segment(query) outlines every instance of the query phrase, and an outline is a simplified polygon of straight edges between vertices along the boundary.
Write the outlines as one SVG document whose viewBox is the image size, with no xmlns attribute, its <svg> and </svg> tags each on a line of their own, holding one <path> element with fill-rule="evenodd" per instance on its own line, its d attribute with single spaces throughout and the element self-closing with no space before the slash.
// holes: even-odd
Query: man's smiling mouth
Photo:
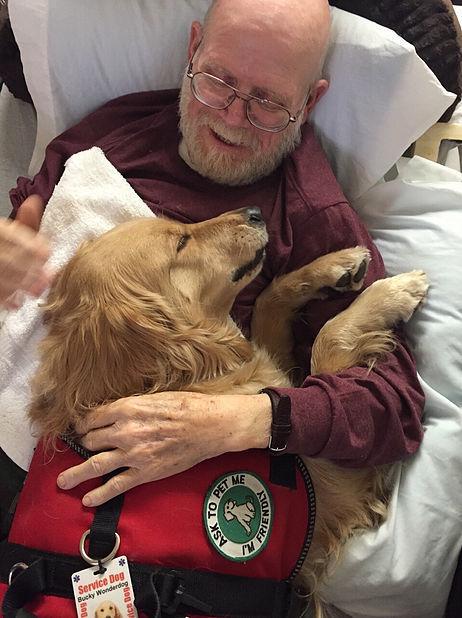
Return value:
<svg viewBox="0 0 462 618">
<path fill-rule="evenodd" d="M 214 130 L 210 128 L 210 130 L 212 134 L 215 138 L 217 140 L 221 143 L 227 146 L 238 148 L 240 147 L 242 148 L 246 146 L 244 145 L 239 142 L 233 142 L 233 141 L 226 138 L 221 135 Z"/>
</svg>

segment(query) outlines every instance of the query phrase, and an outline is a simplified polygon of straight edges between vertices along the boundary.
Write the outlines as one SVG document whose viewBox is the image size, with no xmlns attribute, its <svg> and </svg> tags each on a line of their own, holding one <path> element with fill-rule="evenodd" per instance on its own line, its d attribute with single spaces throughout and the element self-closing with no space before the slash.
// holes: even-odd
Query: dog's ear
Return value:
<svg viewBox="0 0 462 618">
<path fill-rule="evenodd" d="M 115 607 L 115 618 L 122 618 L 121 612 L 119 610 L 117 606 L 113 606 Z"/>
<path fill-rule="evenodd" d="M 111 287 L 111 296 L 88 291 L 88 285 L 76 290 L 76 281 L 70 282 L 65 271 L 58 276 L 50 292 L 44 315 L 49 330 L 40 347 L 40 364 L 32 384 L 32 403 L 28 414 L 36 422 L 43 433 L 53 438 L 68 430 L 86 411 L 100 404 L 130 395 L 144 392 L 153 381 L 168 384 L 170 380 L 170 368 L 165 361 L 165 350 L 168 345 L 169 333 L 178 330 L 173 312 L 159 295 L 146 291 L 138 296 Z"/>
</svg>

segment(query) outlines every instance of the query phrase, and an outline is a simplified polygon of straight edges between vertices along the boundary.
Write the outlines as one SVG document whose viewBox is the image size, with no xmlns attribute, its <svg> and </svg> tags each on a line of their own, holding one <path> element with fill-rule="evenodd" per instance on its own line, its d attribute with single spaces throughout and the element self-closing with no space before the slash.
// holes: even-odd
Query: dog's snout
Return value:
<svg viewBox="0 0 462 618">
<path fill-rule="evenodd" d="M 262 226 L 265 224 L 260 208 L 256 207 L 250 207 L 245 209 L 245 214 L 249 223 L 256 226 Z"/>
</svg>

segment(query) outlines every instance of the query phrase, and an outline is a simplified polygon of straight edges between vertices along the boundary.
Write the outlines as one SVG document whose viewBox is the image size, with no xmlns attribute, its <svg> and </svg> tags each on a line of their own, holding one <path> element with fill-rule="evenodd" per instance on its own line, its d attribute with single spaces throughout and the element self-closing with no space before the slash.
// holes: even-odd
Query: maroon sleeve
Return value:
<svg viewBox="0 0 462 618">
<path fill-rule="evenodd" d="M 18 178 L 17 187 L 10 191 L 10 197 L 13 207 L 12 218 L 16 215 L 18 208 L 27 197 L 33 194 L 39 194 L 47 204 L 64 170 L 64 164 L 71 155 L 94 146 L 99 146 L 104 150 L 110 147 L 114 140 L 119 140 L 130 133 L 132 124 L 139 120 L 164 109 L 166 105 L 175 101 L 178 96 L 178 90 L 167 90 L 165 91 L 136 93 L 122 96 L 107 103 L 94 112 L 87 116 L 80 122 L 51 141 L 46 150 L 45 159 L 39 173 L 32 179 L 22 177 Z"/>
<path fill-rule="evenodd" d="M 384 464 L 399 460 L 416 451 L 423 437 L 421 420 L 424 398 L 416 373 L 415 364 L 401 333 L 397 331 L 398 343 L 395 350 L 375 365 L 371 371 L 362 367 L 354 367 L 337 374 L 325 374 L 306 377 L 300 388 L 274 389 L 281 394 L 288 394 L 291 400 L 293 429 L 288 444 L 288 451 L 329 459 L 340 465 L 352 467 Z M 367 231 L 352 208 L 346 203 L 329 207 L 315 215 L 305 225 L 299 222 L 294 227 L 294 251 L 287 272 L 303 265 L 303 254 L 313 255 L 313 246 L 317 255 L 357 245 L 364 245 L 370 249 L 372 257 L 365 285 L 385 276 L 383 262 Z M 357 294 L 348 294 L 334 300 L 311 302 L 300 321 L 293 326 L 296 345 L 295 356 L 299 358 L 304 355 L 304 366 L 309 365 L 311 345 L 323 324 L 351 303 Z"/>
</svg>

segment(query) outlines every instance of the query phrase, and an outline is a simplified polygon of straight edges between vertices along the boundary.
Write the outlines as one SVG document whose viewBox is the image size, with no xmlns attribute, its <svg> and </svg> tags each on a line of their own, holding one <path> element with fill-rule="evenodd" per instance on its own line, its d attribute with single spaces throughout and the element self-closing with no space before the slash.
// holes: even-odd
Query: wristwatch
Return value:
<svg viewBox="0 0 462 618">
<path fill-rule="evenodd" d="M 268 395 L 270 399 L 272 408 L 272 416 L 271 433 L 268 448 L 272 454 L 280 454 L 286 451 L 288 441 L 292 427 L 290 418 L 291 414 L 291 403 L 290 398 L 286 395 L 280 395 L 275 391 L 270 388 L 263 388 L 260 392 Z"/>
</svg>

